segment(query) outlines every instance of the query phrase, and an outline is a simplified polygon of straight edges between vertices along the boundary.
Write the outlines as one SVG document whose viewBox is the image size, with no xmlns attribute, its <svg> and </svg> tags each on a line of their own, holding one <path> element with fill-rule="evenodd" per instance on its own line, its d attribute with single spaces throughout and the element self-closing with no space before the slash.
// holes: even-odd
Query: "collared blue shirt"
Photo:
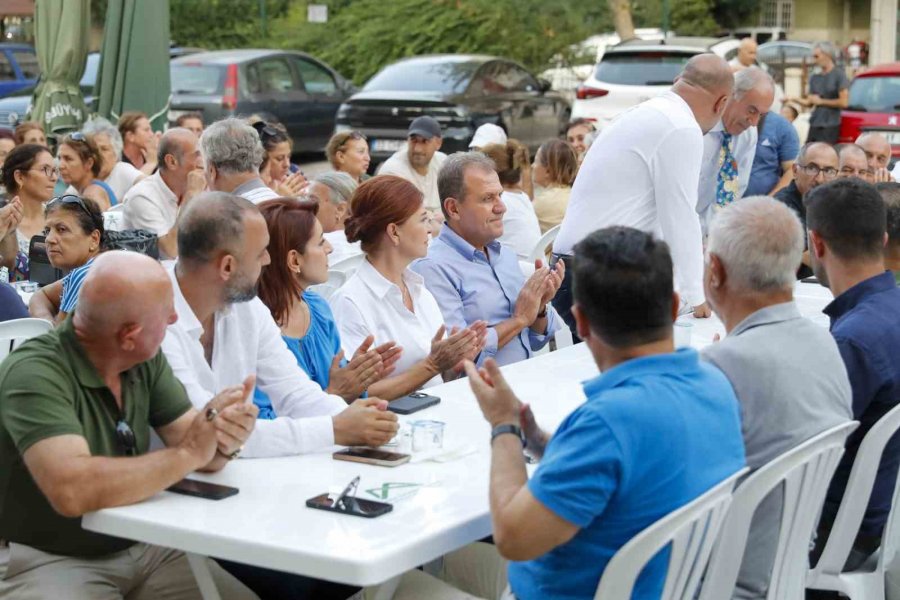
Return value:
<svg viewBox="0 0 900 600">
<path fill-rule="evenodd" d="M 799 138 L 796 130 L 788 120 L 776 112 L 770 111 L 764 118 L 757 143 L 748 186 L 743 197 L 762 195 L 768 195 L 783 175 L 782 163 L 796 160 L 799 152 Z"/>
<path fill-rule="evenodd" d="M 510 563 L 508 575 L 511 587 L 518 600 L 559 599 L 592 600 L 600 578 L 611 557 L 636 534 L 665 515 L 686 504 L 745 465 L 738 401 L 729 382 L 719 369 L 700 361 L 694 349 L 683 349 L 676 352 L 627 360 L 583 385 L 587 400 L 567 417 L 550 440 L 540 464 L 527 486 L 536 499 L 557 515 L 580 528 L 573 538 L 535 560 Z M 631 599 L 660 599 L 668 561 L 668 551 L 658 554 L 639 576 Z"/>
<path fill-rule="evenodd" d="M 495 241 L 487 245 L 487 255 L 469 244 L 445 223 L 438 238 L 432 241 L 426 257 L 413 263 L 411 268 L 423 277 L 427 288 L 436 299 L 448 328 L 455 326 L 463 328 L 479 320 L 486 321 L 489 328 L 485 347 L 478 359 L 478 365 L 491 356 L 502 366 L 529 358 L 549 341 L 550 335 L 560 328 L 562 321 L 551 306 L 547 307 L 547 333 L 539 334 L 527 327 L 503 347 L 498 349 L 498 336 L 494 326 L 512 317 L 519 293 L 526 280 L 519 266 L 515 251 Z"/>
<path fill-rule="evenodd" d="M 858 283 L 833 300 L 823 311 L 831 320 L 830 330 L 835 339 L 847 369 L 852 389 L 853 417 L 860 422 L 860 427 L 849 437 L 844 454 L 833 479 L 826 501 L 834 507 L 839 504 L 861 441 L 872 426 L 885 414 L 900 402 L 900 290 L 891 271 L 886 272 Z M 890 508 L 900 460 L 900 436 L 895 435 L 885 448 L 860 532 L 872 536 L 881 536 Z"/>
</svg>

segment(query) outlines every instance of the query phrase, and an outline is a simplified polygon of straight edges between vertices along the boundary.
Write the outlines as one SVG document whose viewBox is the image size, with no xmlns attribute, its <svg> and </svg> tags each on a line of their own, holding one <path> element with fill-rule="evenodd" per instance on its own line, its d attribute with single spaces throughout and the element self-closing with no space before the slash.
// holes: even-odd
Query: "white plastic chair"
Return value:
<svg viewBox="0 0 900 600">
<path fill-rule="evenodd" d="M 348 277 L 353 274 L 365 259 L 365 254 L 357 254 L 346 258 L 339 261 L 334 264 L 329 266 L 329 273 L 332 271 L 339 271 L 345 273 Z"/>
<path fill-rule="evenodd" d="M 594 600 L 619 600 L 631 598 L 634 584 L 647 562 L 666 546 L 671 544 L 671 555 L 661 600 L 692 600 L 695 596 L 721 526 L 724 520 L 737 481 L 747 473 L 746 467 L 724 480 L 688 504 L 664 517 L 635 536 L 614 555 L 607 565 L 600 580 Z"/>
<path fill-rule="evenodd" d="M 758 506 L 775 488 L 782 485 L 784 490 L 780 528 L 774 564 L 766 600 L 794 600 L 804 597 L 810 540 L 818 520 L 829 484 L 844 450 L 846 439 L 859 424 L 855 420 L 831 428 L 817 435 L 764 465 L 742 482 L 736 491 L 709 565 L 708 573 L 702 587 L 700 600 L 719 600 L 732 597 L 742 561 L 752 520 Z"/>
<path fill-rule="evenodd" d="M 41 335 L 51 330 L 53 326 L 50 322 L 43 319 L 31 318 L 24 318 L 0 322 L 0 362 L 20 344 L 28 339 Z"/>
<path fill-rule="evenodd" d="M 541 236 L 530 255 L 528 261 L 533 265 L 535 260 L 539 259 L 543 260 L 546 267 L 548 263 L 548 256 L 546 252 L 547 247 L 553 243 L 560 229 L 560 225 L 558 225 L 553 227 Z"/>
<path fill-rule="evenodd" d="M 319 295 L 327 301 L 346 281 L 350 276 L 344 272 L 333 270 L 328 270 L 328 279 L 325 283 L 312 286 L 309 289 Z"/>
<path fill-rule="evenodd" d="M 824 549 L 816 566 L 809 573 L 806 586 L 811 589 L 836 591 L 854 600 L 885 600 L 885 569 L 892 559 L 896 550 L 896 538 L 891 534 L 898 498 L 897 488 L 894 494 L 881 546 L 874 561 L 874 572 L 870 561 L 859 570 L 850 572 L 843 571 L 865 513 L 885 446 L 900 427 L 900 405 L 887 413 L 869 430 L 859 447 L 837 515 Z"/>
</svg>

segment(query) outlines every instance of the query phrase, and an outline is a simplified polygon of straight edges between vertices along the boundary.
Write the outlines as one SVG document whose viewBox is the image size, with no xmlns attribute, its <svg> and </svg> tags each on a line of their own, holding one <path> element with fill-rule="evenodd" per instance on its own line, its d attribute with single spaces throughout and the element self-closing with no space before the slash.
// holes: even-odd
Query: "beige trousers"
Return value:
<svg viewBox="0 0 900 600">
<path fill-rule="evenodd" d="M 139 543 L 123 551 L 99 558 L 78 558 L 51 554 L 23 545 L 12 543 L 6 559 L 0 558 L 0 600 L 45 600 L 56 598 L 71 600 L 199 600 L 201 596 L 186 556 L 180 551 Z M 257 596 L 214 562 L 207 558 L 214 581 L 223 600 L 259 600 Z"/>
</svg>

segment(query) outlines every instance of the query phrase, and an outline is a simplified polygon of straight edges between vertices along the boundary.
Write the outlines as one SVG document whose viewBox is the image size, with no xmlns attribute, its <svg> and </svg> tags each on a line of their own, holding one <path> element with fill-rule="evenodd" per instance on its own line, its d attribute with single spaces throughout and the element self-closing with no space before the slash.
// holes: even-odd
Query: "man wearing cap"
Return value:
<svg viewBox="0 0 900 600">
<path fill-rule="evenodd" d="M 433 213 L 440 213 L 440 202 L 437 185 L 438 173 L 448 155 L 439 151 L 442 143 L 441 125 L 433 118 L 428 116 L 421 116 L 411 122 L 408 132 L 408 142 L 407 147 L 396 152 L 382 164 L 378 174 L 398 176 L 411 182 L 424 194 L 424 206 Z"/>
</svg>

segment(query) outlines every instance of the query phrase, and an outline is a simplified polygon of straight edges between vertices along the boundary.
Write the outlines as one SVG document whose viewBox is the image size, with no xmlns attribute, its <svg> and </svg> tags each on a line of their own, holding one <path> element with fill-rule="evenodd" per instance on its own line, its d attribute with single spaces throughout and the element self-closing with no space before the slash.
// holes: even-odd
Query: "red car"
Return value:
<svg viewBox="0 0 900 600">
<path fill-rule="evenodd" d="M 891 143 L 893 157 L 900 157 L 900 61 L 876 66 L 856 76 L 851 83 L 849 90 L 849 107 L 842 112 L 840 135 L 839 142 L 852 142 L 862 133 L 868 131 L 876 131 L 884 135 Z"/>
</svg>

